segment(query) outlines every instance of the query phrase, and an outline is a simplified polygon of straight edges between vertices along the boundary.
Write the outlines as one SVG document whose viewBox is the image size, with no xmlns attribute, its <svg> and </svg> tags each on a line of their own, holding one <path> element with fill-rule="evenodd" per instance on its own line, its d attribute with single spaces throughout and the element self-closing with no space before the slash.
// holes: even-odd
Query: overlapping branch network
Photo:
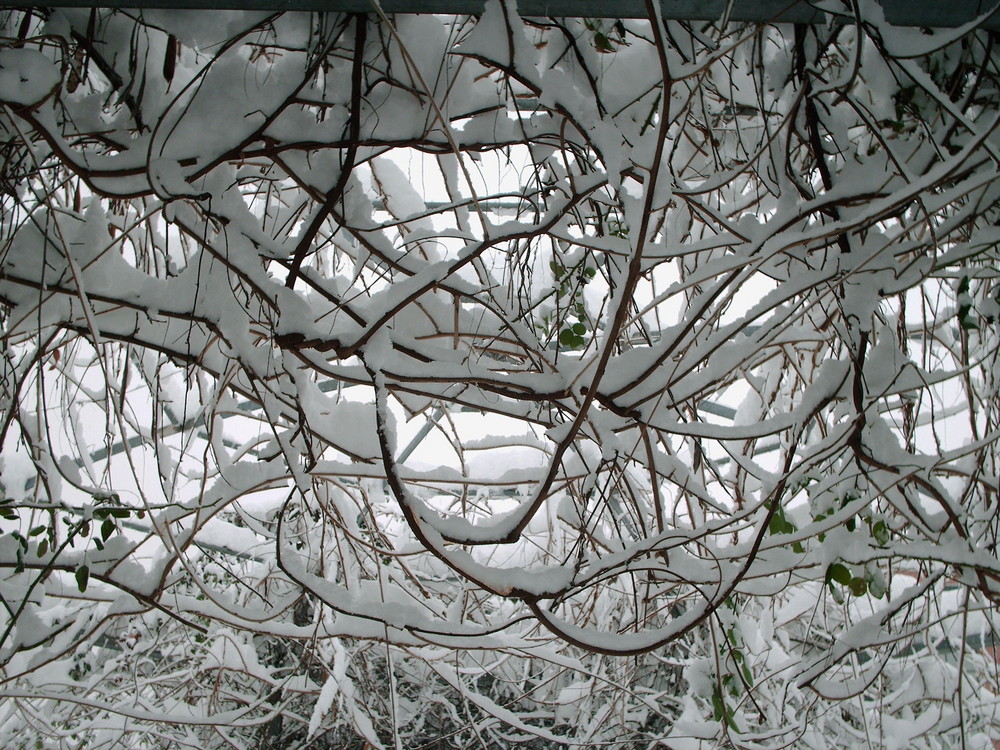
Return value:
<svg viewBox="0 0 1000 750">
<path fill-rule="evenodd" d="M 8 13 L 2 79 L 4 241 L 0 280 L 5 332 L 4 438 L 23 444 L 35 470 L 26 490 L 4 485 L 35 538 L 7 536 L 3 565 L 39 580 L 72 575 L 133 596 L 130 613 L 157 607 L 187 626 L 214 621 L 279 636 L 302 591 L 310 603 L 291 619 L 321 637 L 377 637 L 400 646 L 530 649 L 538 623 L 565 643 L 605 655 L 640 655 L 703 632 L 739 606 L 772 609 L 803 596 L 825 612 L 831 647 L 797 656 L 798 684 L 836 695 L 857 651 L 888 659 L 900 639 L 926 632 L 932 597 L 947 580 L 965 591 L 965 607 L 992 606 L 1000 590 L 997 554 L 997 72 L 992 33 L 893 29 L 857 4 L 825 26 L 690 25 L 654 17 L 647 22 L 517 18 L 512 5 L 491 3 L 480 18 L 228 14 L 207 25 L 198 15 L 83 11 Z M 215 592 L 204 567 L 221 535 L 254 581 L 238 605 Z M 56 519 L 99 514 L 135 521 L 110 527 L 99 551 L 65 546 L 83 531 Z M 799 607 L 785 629 L 807 643 L 815 626 Z M 49 404 L 100 420 L 63 429 Z M 4 644 L 7 660 L 32 645 L 22 638 Z M 743 683 L 779 679 L 763 666 Z M 96 624 L 67 639 L 65 649 L 96 632 Z M 111 617 L 98 601 L 94 623 Z"/>
</svg>

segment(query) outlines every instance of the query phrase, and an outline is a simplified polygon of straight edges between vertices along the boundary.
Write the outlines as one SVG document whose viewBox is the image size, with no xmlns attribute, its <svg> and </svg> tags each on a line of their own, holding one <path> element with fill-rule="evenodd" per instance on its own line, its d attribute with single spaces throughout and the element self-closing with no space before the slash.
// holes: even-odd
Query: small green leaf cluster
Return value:
<svg viewBox="0 0 1000 750">
<path fill-rule="evenodd" d="M 737 667 L 740 671 L 743 679 L 742 683 L 748 686 L 753 686 L 753 676 L 751 671 L 746 663 L 746 658 L 736 633 L 735 625 L 727 629 L 727 639 L 729 643 L 731 656 Z M 730 674 L 724 677 L 724 683 L 726 677 L 736 679 L 735 675 Z M 740 681 L 736 680 L 738 689 Z"/>
<path fill-rule="evenodd" d="M 844 592 L 856 597 L 870 594 L 879 600 L 886 595 L 886 581 L 876 566 L 852 566 L 843 562 L 835 561 L 826 567 L 825 582 L 838 604 L 845 601 Z M 841 528 L 852 534 L 866 529 L 871 540 L 880 547 L 885 547 L 889 544 L 891 536 L 890 528 L 884 519 L 879 518 L 866 509 L 860 515 L 852 515 L 842 523 Z M 813 516 L 816 521 L 821 521 L 859 499 L 858 495 L 848 492 L 826 510 Z M 817 538 L 822 543 L 826 537 L 826 533 L 820 533 Z"/>
<path fill-rule="evenodd" d="M 134 514 L 139 519 L 145 518 L 145 510 L 123 507 L 100 507 L 93 510 L 92 516 L 95 521 L 101 521 L 99 532 L 100 538 L 95 536 L 93 540 L 97 549 L 103 551 L 104 545 L 113 534 L 121 532 L 118 525 L 118 519 L 127 519 Z M 85 536 L 89 535 L 89 525 L 86 532 Z"/>
<path fill-rule="evenodd" d="M 880 124 L 898 134 L 914 130 L 919 118 L 919 111 L 914 101 L 919 94 L 916 84 L 899 88 L 892 96 L 894 107 L 894 117 L 883 120 Z"/>
<path fill-rule="evenodd" d="M 879 546 L 884 547 L 888 545 L 890 538 L 890 530 L 884 519 L 877 518 L 865 510 L 860 516 L 852 516 L 844 521 L 843 526 L 848 532 L 853 533 L 860 528 L 858 521 L 861 520 L 862 525 L 868 529 L 871 536 Z M 857 500 L 858 496 L 852 493 L 847 493 L 832 507 L 814 516 L 816 522 L 821 521 L 831 516 L 838 510 Z M 826 533 L 820 533 L 817 539 L 821 542 L 825 541 Z"/>
<path fill-rule="evenodd" d="M 768 530 L 771 535 L 791 534 L 798 530 L 794 523 L 788 520 L 783 507 L 779 504 L 772 515 L 768 525 Z M 805 552 L 805 549 L 801 542 L 792 542 L 791 547 L 793 551 L 800 554 Z M 771 508 L 770 503 L 766 507 Z"/>
<path fill-rule="evenodd" d="M 119 495 L 113 494 L 107 496 L 95 495 L 94 500 L 98 503 L 97 507 L 82 508 L 77 511 L 82 517 L 74 520 L 64 515 L 52 515 L 51 523 L 34 525 L 25 535 L 17 528 L 10 529 L 8 534 L 17 542 L 15 574 L 24 573 L 26 557 L 31 549 L 31 541 L 37 539 L 34 552 L 37 558 L 44 559 L 52 552 L 50 566 L 66 547 L 75 547 L 77 540 L 91 538 L 98 551 L 103 551 L 109 539 L 120 532 L 119 521 L 134 516 L 141 519 L 145 517 L 145 510 L 121 506 Z M 21 519 L 18 506 L 10 498 L 0 501 L 0 519 L 17 522 L 19 527 Z M 75 576 L 80 593 L 86 590 L 90 577 L 89 565 L 83 564 L 76 568 Z M 61 544 L 57 540 L 55 517 L 59 517 L 64 527 L 64 535 Z M 93 526 L 100 523 L 96 534 L 92 536 Z M 0 536 L 8 530 L 0 526 Z"/>
<path fill-rule="evenodd" d="M 141 509 L 135 509 L 119 506 L 105 505 L 93 509 L 91 516 L 94 521 L 101 521 L 98 534 L 91 538 L 98 551 L 103 551 L 107 542 L 112 536 L 121 532 L 118 524 L 119 520 L 127 519 L 134 514 L 139 519 L 145 518 L 145 511 Z M 78 588 L 81 593 L 86 590 L 90 576 L 89 567 L 84 563 L 78 567 L 75 574 Z M 86 538 L 91 535 L 91 523 L 90 519 L 84 519 L 79 526 L 79 537 Z M 118 503 L 120 499 L 118 495 L 111 495 L 107 500 Z M 94 496 L 99 502 L 106 499 Z"/>
<path fill-rule="evenodd" d="M 886 593 L 886 586 L 884 578 L 876 568 L 867 566 L 859 573 L 854 572 L 850 566 L 841 562 L 834 562 L 828 566 L 825 577 L 825 582 L 829 587 L 834 600 L 840 605 L 845 601 L 844 591 L 855 597 L 861 597 L 870 594 L 877 599 L 883 598 Z"/>
<path fill-rule="evenodd" d="M 15 501 L 11 498 L 7 498 L 0 501 L 0 517 L 5 521 L 16 521 L 16 528 L 9 529 L 9 536 L 17 542 L 16 555 L 16 564 L 14 570 L 15 574 L 21 574 L 25 569 L 25 556 L 29 553 L 31 539 L 44 533 L 48 527 L 44 525 L 38 525 L 30 529 L 25 535 L 20 532 L 20 516 Z M 39 548 L 43 547 L 47 550 L 49 542 L 44 538 L 39 544 Z M 0 525 L 0 536 L 8 532 L 6 528 Z"/>
<path fill-rule="evenodd" d="M 626 40 L 626 29 L 623 22 L 619 19 L 607 26 L 608 21 L 604 19 L 586 19 L 585 24 L 588 31 L 592 32 L 591 43 L 596 50 L 602 54 L 613 53 L 618 47 L 630 45 Z"/>
<path fill-rule="evenodd" d="M 712 698 L 713 712 L 713 719 L 716 721 L 725 721 L 728 727 L 734 731 L 740 731 L 734 719 L 735 710 L 725 699 L 719 685 L 716 685 L 713 690 Z M 738 682 L 735 676 L 730 674 L 723 677 L 723 682 L 728 690 L 732 682 Z"/>
<path fill-rule="evenodd" d="M 958 306 L 956 317 L 961 328 L 966 331 L 981 329 L 981 321 L 991 325 L 997 320 L 997 310 L 1000 310 L 1000 285 L 992 290 L 984 303 L 978 305 L 972 293 L 972 285 L 970 276 L 966 274 L 961 277 L 957 286 Z"/>
<path fill-rule="evenodd" d="M 563 348 L 576 349 L 584 347 L 587 342 L 587 335 L 590 330 L 588 317 L 583 297 L 583 288 L 595 278 L 597 273 L 596 268 L 586 264 L 586 257 L 574 266 L 568 267 L 558 257 L 549 264 L 557 284 L 556 293 L 561 305 L 567 312 L 562 317 L 558 338 L 560 344 Z"/>
<path fill-rule="evenodd" d="M 734 731 L 741 731 L 735 720 L 735 709 L 727 697 L 738 698 L 744 691 L 754 687 L 753 675 L 746 662 L 746 657 L 742 647 L 741 638 L 737 631 L 736 625 L 732 624 L 726 630 L 726 645 L 729 651 L 729 670 L 714 686 L 712 695 L 713 719 L 717 721 L 724 721 L 728 727 Z M 735 610 L 735 604 L 731 597 L 726 603 Z"/>
</svg>

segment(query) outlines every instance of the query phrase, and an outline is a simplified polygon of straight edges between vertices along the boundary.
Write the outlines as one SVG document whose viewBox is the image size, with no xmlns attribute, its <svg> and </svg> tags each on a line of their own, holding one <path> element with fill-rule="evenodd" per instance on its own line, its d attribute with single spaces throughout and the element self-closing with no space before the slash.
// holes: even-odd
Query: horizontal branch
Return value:
<svg viewBox="0 0 1000 750">
<path fill-rule="evenodd" d="M 59 0 L 59 3 L 40 3 L 44 7 L 84 7 L 198 9 L 208 10 L 307 11 L 361 13 L 374 11 L 372 0 L 102 0 Z M 971 22 L 990 8 L 991 4 L 973 0 L 954 0 L 944 3 L 933 0 L 880 0 L 888 23 L 899 26 L 928 27 L 957 27 Z M 621 0 L 613 3 L 602 0 L 517 0 L 518 13 L 526 17 L 644 18 L 648 16 L 644 0 Z M 807 3 L 790 3 L 785 0 L 759 0 L 755 2 L 734 3 L 728 15 L 730 21 L 762 23 L 826 23 L 832 15 L 818 10 Z M 484 0 L 383 0 L 380 4 L 385 13 L 461 15 L 478 15 L 483 12 Z M 729 4 L 726 0 L 661 0 L 661 13 L 665 19 L 687 21 L 717 21 L 725 15 Z M 1000 29 L 1000 4 L 993 2 L 993 15 L 984 24 L 985 28 Z"/>
</svg>

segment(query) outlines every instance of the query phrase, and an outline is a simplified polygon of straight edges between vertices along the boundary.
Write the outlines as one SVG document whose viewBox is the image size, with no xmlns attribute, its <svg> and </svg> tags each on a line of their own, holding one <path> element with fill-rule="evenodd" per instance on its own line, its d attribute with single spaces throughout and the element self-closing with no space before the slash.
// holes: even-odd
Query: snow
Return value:
<svg viewBox="0 0 1000 750">
<path fill-rule="evenodd" d="M 346 673 L 346 653 L 336 638 L 334 642 L 335 658 L 331 673 L 324 684 L 316 701 L 309 722 L 308 737 L 312 738 L 317 732 L 321 723 L 333 706 L 333 702 L 337 698 L 341 683 L 345 681 Z"/>
<path fill-rule="evenodd" d="M 380 456 L 381 452 L 374 429 L 376 417 L 375 409 L 372 404 L 342 400 L 338 402 L 324 395 L 314 383 L 300 381 L 299 396 L 304 407 L 311 416 L 311 427 L 331 445 L 337 447 L 341 452 L 360 460 L 371 460 Z"/>
<path fill-rule="evenodd" d="M 44 98 L 50 95 L 61 80 L 61 75 L 56 65 L 42 52 L 25 48 L 7 47 L 0 49 L 0 101 L 29 107 L 38 105 Z"/>
</svg>

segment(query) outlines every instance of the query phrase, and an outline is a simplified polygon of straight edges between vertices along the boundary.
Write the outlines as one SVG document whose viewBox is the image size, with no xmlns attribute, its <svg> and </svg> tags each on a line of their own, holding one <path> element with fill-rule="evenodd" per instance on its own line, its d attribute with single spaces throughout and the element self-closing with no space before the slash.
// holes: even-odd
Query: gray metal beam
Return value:
<svg viewBox="0 0 1000 750">
<path fill-rule="evenodd" d="M 713 21 L 721 19 L 731 3 L 729 17 L 732 21 L 810 23 L 824 21 L 827 14 L 800 0 L 696 0 L 660 0 L 663 16 L 667 19 Z M 371 0 L 56 0 L 52 2 L 33 3 L 45 7 L 92 7 L 291 11 L 372 12 Z M 915 27 L 954 27 L 968 23 L 981 16 L 992 13 L 984 27 L 1000 30 L 1000 0 L 878 0 L 890 24 Z M 520 16 L 535 17 L 643 18 L 648 16 L 644 0 L 516 0 Z M 422 13 L 456 15 L 476 15 L 482 12 L 485 0 L 381 0 L 381 5 L 386 13 Z M 850 2 L 843 2 L 845 18 L 850 18 Z"/>
</svg>

